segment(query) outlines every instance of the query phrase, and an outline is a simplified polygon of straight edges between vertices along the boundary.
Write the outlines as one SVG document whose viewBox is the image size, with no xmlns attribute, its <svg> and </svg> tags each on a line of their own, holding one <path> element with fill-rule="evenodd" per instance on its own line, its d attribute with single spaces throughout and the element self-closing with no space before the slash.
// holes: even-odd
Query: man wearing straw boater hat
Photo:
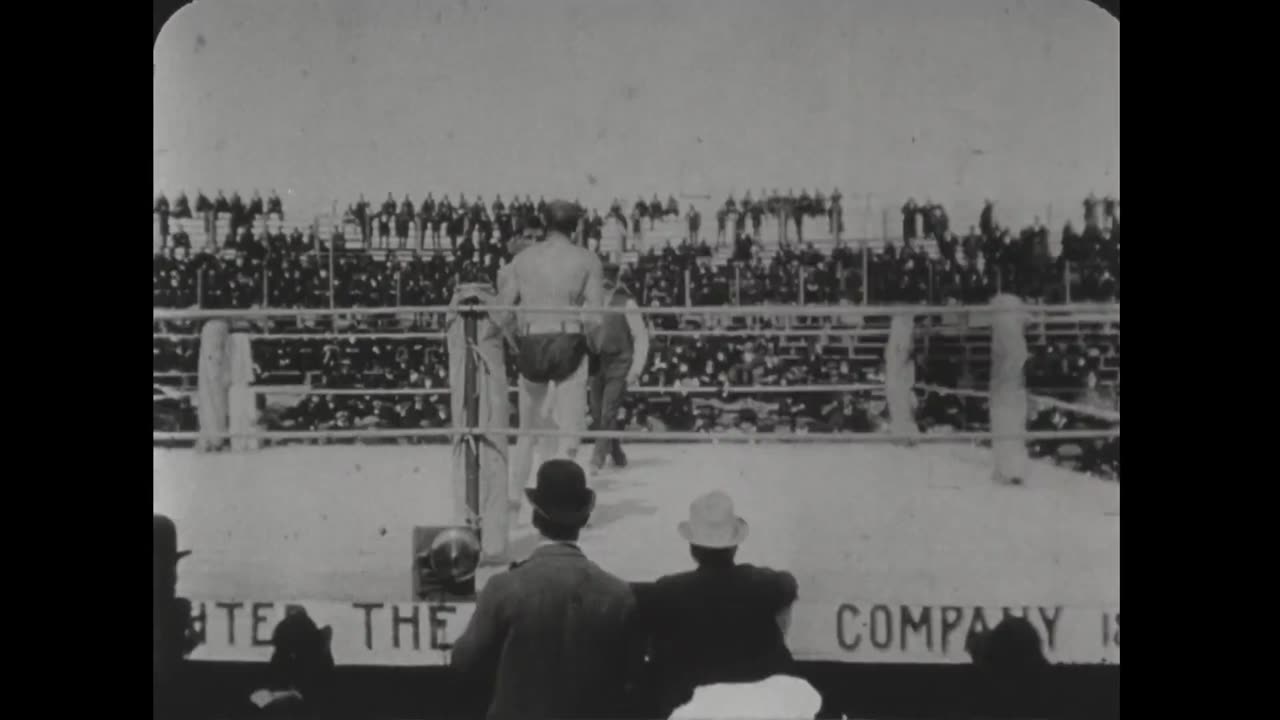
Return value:
<svg viewBox="0 0 1280 720">
<path fill-rule="evenodd" d="M 518 311 L 514 318 L 514 343 L 518 358 L 520 430 L 566 431 L 570 435 L 554 437 L 520 436 L 511 463 L 511 484 L 524 489 L 529 483 L 535 444 L 541 461 L 575 457 L 580 438 L 572 436 L 585 430 L 588 374 L 588 339 L 600 322 L 599 313 L 586 312 L 603 306 L 603 269 L 599 258 L 592 252 L 575 244 L 572 238 L 578 226 L 579 212 L 573 204 L 557 199 L 546 206 L 546 234 L 518 253 L 498 276 L 498 304 L 505 305 L 582 308 L 584 312 L 558 312 Z M 509 313 L 503 323 L 511 321 Z"/>
<path fill-rule="evenodd" d="M 586 525 L 597 499 L 580 465 L 567 459 L 555 459 L 540 465 L 535 487 L 524 491 L 533 509 L 533 522 L 542 539 L 528 560 L 513 565 L 510 571 L 495 576 L 481 589 L 470 623 L 452 648 L 451 667 L 493 684 L 486 718 L 561 718 L 616 717 L 626 707 L 625 688 L 640 658 L 634 596 L 628 584 L 598 567 L 585 556 L 577 543 L 580 529 Z"/>
<path fill-rule="evenodd" d="M 789 611 L 797 596 L 797 581 L 791 573 L 734 562 L 738 546 L 748 537 L 748 523 L 736 514 L 732 500 L 725 492 L 717 491 L 701 496 L 691 503 L 689 519 L 677 525 L 679 534 L 688 544 L 697 569 L 664 577 L 637 590 L 641 616 L 652 639 L 652 657 L 659 708 L 664 717 L 693 697 L 696 688 L 722 683 L 756 683 L 786 672 L 793 662 L 784 637 Z"/>
</svg>

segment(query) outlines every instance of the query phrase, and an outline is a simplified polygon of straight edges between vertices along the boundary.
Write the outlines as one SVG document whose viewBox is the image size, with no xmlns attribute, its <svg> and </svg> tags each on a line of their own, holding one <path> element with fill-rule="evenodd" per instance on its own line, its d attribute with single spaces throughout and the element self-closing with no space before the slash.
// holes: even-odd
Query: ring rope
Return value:
<svg viewBox="0 0 1280 720">
<path fill-rule="evenodd" d="M 769 385 L 737 386 L 640 386 L 627 388 L 627 393 L 672 394 L 718 394 L 722 392 L 737 394 L 832 393 L 872 391 L 884 391 L 884 384 L 854 383 L 850 384 L 779 386 Z M 294 385 L 276 386 L 252 386 L 258 394 L 316 395 L 447 395 L 455 392 L 449 388 L 404 388 L 386 389 L 334 388 Z M 509 386 L 508 391 L 513 394 L 519 391 L 519 386 Z"/>
<path fill-rule="evenodd" d="M 1071 403 L 1040 395 L 1028 393 L 1029 400 L 1043 406 L 1052 407 L 1080 414 L 1093 416 L 1098 419 L 1113 422 L 1120 422 L 1120 413 L 1106 409 Z M 990 399 L 990 394 L 986 392 L 924 384 L 916 384 L 915 389 L 927 392 L 947 393 L 955 395 L 985 399 Z"/>
<path fill-rule="evenodd" d="M 692 329 L 677 330 L 649 329 L 650 336 L 693 337 L 758 337 L 793 336 L 800 337 L 859 336 L 866 335 L 883 336 L 888 332 L 888 328 L 841 328 L 833 327 L 824 329 L 805 328 L 792 330 L 776 328 L 754 330 L 749 328 L 696 330 Z M 315 340 L 338 339 L 346 340 L 359 339 L 377 340 L 384 339 L 396 340 L 431 339 L 441 340 L 446 338 L 446 333 L 435 331 L 407 331 L 403 332 L 331 332 L 297 333 L 286 332 L 270 333 L 249 333 L 251 340 Z M 180 341 L 199 341 L 200 335 L 192 333 L 153 333 L 153 339 Z"/>
<path fill-rule="evenodd" d="M 499 305 L 476 306 L 476 312 L 531 312 L 549 314 L 599 314 L 604 312 L 643 315 L 733 315 L 834 317 L 839 316 L 956 315 L 990 315 L 1015 312 L 1027 315 L 1094 315 L 1118 320 L 1120 312 L 1119 303 L 1076 303 L 1049 305 L 1025 305 L 1014 309 L 990 305 L 972 306 L 946 305 L 939 306 L 917 305 L 867 306 L 799 305 L 709 306 L 610 308 L 589 308 L 581 306 Z M 238 309 L 153 309 L 153 320 L 240 319 L 279 317 L 312 317 L 319 316 L 428 314 L 461 312 L 457 306 L 439 305 L 435 306 L 400 306 L 377 308 L 324 308 Z"/>
<path fill-rule="evenodd" d="M 1078 440 L 1120 437 L 1119 429 L 1036 431 L 1000 434 L 977 431 L 950 432 L 945 434 L 929 433 L 712 433 L 687 431 L 585 430 L 494 428 L 477 427 L 473 428 L 435 428 L 367 429 L 309 431 L 257 431 L 206 433 L 195 431 L 169 432 L 153 431 L 153 441 L 194 441 L 200 438 L 253 438 L 271 440 L 345 439 L 434 437 L 457 438 L 471 435 L 504 434 L 510 436 L 551 437 L 576 437 L 584 440 L 607 439 L 703 443 L 712 442 L 792 443 L 879 444 L 890 442 L 934 443 L 954 443 L 1011 440 Z"/>
</svg>

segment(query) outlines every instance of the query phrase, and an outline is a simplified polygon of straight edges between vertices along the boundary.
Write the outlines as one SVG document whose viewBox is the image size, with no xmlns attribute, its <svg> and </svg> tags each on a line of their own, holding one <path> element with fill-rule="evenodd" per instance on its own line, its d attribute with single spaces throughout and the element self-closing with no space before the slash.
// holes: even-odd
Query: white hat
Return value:
<svg viewBox="0 0 1280 720">
<path fill-rule="evenodd" d="M 749 527 L 746 521 L 735 514 L 732 498 L 722 491 L 713 491 L 694 500 L 690 507 L 690 520 L 679 523 L 678 530 L 680 536 L 692 545 L 716 549 L 737 547 L 746 539 Z"/>
</svg>

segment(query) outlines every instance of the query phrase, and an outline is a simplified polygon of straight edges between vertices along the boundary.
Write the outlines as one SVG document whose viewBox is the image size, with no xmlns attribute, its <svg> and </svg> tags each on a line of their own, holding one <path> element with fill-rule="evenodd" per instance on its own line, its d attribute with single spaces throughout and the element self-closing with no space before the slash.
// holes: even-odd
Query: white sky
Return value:
<svg viewBox="0 0 1280 720">
<path fill-rule="evenodd" d="M 873 206 L 899 207 L 908 195 L 945 202 L 960 229 L 974 222 L 983 197 L 996 198 L 1007 222 L 1024 222 L 1053 205 L 1053 225 L 1078 215 L 1084 194 L 1119 193 L 1119 24 L 1087 0 L 476 0 L 444 2 L 405 0 L 200 0 L 173 16 L 155 45 L 154 192 L 239 190 L 243 196 L 277 187 L 290 211 L 309 214 L 347 203 L 361 192 L 377 203 L 390 191 L 419 203 L 426 192 L 491 196 L 495 193 L 576 197 L 604 209 L 612 195 L 633 203 L 636 194 L 711 193 L 718 205 L 729 191 L 840 187 L 852 206 L 858 193 L 873 193 Z"/>
</svg>

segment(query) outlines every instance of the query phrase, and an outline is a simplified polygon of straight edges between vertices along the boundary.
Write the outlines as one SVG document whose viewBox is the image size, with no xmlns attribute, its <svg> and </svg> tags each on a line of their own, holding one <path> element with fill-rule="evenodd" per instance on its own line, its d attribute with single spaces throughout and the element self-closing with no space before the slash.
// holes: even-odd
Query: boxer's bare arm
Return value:
<svg viewBox="0 0 1280 720">
<path fill-rule="evenodd" d="M 595 253 L 588 250 L 583 250 L 587 272 L 583 296 L 583 308 L 589 311 L 583 313 L 584 323 L 590 332 L 594 332 L 603 321 L 603 315 L 600 311 L 604 306 L 603 267 L 599 257 Z"/>
<path fill-rule="evenodd" d="M 515 277 L 515 263 L 512 262 L 500 269 L 497 275 L 497 304 L 501 306 L 515 306 L 520 299 L 519 285 Z M 508 310 L 493 313 L 494 321 L 509 340 L 514 337 L 516 325 L 516 312 Z"/>
</svg>

